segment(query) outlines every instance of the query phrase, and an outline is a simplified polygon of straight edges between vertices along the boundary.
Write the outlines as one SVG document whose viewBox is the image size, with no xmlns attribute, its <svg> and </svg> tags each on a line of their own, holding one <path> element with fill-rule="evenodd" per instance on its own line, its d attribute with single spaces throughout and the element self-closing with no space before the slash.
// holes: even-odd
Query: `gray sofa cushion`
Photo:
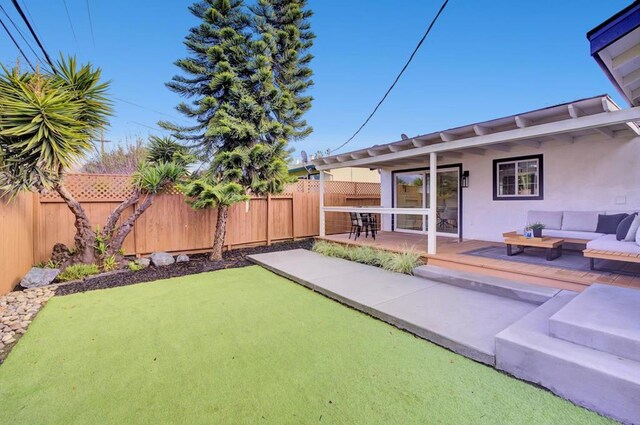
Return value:
<svg viewBox="0 0 640 425">
<path fill-rule="evenodd" d="M 620 241 L 624 241 L 627 235 L 634 220 L 637 216 L 637 213 L 632 213 L 634 214 L 629 215 L 620 222 L 617 228 L 616 233 L 616 239 Z"/>
<path fill-rule="evenodd" d="M 636 216 L 630 227 L 630 228 L 624 240 L 627 242 L 636 240 L 636 233 L 637 235 L 639 228 L 640 230 L 640 215 L 636 215 Z"/>
<path fill-rule="evenodd" d="M 587 243 L 587 249 L 588 249 L 617 252 L 622 253 L 640 254 L 640 246 L 634 242 L 617 241 L 616 235 L 612 234 L 610 235 L 606 235 L 599 238 L 591 241 Z"/>
<path fill-rule="evenodd" d="M 543 223 L 546 229 L 551 229 L 558 230 L 562 228 L 563 214 L 561 211 L 529 211 L 527 218 L 527 225 L 538 223 Z"/>
<path fill-rule="evenodd" d="M 591 232 L 569 231 L 563 230 L 543 229 L 543 236 L 553 237 L 558 238 L 579 239 L 586 240 L 591 240 L 599 238 L 605 235 L 601 233 Z M 635 234 L 634 236 L 634 242 L 635 240 Z"/>
<path fill-rule="evenodd" d="M 591 232 L 595 232 L 598 224 L 598 215 L 601 213 L 597 211 L 564 211 L 563 213 L 562 230 L 578 231 Z"/>
<path fill-rule="evenodd" d="M 596 232 L 608 234 L 616 234 L 617 228 L 621 221 L 625 219 L 629 215 L 625 213 L 609 215 L 602 215 L 602 214 L 598 216 L 598 222 Z"/>
</svg>

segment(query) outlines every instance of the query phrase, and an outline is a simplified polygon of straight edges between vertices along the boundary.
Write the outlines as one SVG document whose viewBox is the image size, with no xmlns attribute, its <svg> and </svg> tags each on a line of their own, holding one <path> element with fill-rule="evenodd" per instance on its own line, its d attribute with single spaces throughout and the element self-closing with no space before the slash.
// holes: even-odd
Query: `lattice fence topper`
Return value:
<svg viewBox="0 0 640 425">
<path fill-rule="evenodd" d="M 133 190 L 132 179 L 132 175 L 100 174 L 69 174 L 64 177 L 63 182 L 65 186 L 79 202 L 121 202 L 131 196 Z M 61 202 L 62 200 L 58 194 L 54 191 L 46 191 L 40 195 L 41 202 Z M 177 194 L 177 189 L 172 187 L 164 191 L 164 193 Z"/>
<path fill-rule="evenodd" d="M 360 195 L 381 195 L 380 183 L 364 182 L 330 181 L 325 181 L 324 189 L 325 193 L 337 194 Z M 302 179 L 290 185 L 285 189 L 285 193 L 292 193 L 296 192 L 301 193 L 310 193 L 319 192 L 320 188 L 320 182 L 317 180 L 312 180 Z"/>
<path fill-rule="evenodd" d="M 65 186 L 79 202 L 122 202 L 132 194 L 132 175 L 100 174 L 67 174 L 63 181 Z M 365 195 L 380 195 L 380 183 L 347 182 L 339 181 L 325 181 L 325 192 L 332 194 Z M 287 186 L 283 194 L 302 193 L 319 193 L 319 180 L 300 180 Z M 55 191 L 48 191 L 40 195 L 41 202 L 63 202 Z M 172 187 L 163 192 L 170 194 L 179 194 L 178 190 Z"/>
<path fill-rule="evenodd" d="M 132 191 L 132 179 L 130 175 L 83 174 L 69 174 L 64 176 L 63 183 L 65 186 L 78 201 L 83 202 L 110 201 L 123 201 L 131 195 Z M 61 201 L 61 199 L 55 191 L 48 191 L 40 195 L 41 201 Z"/>
</svg>

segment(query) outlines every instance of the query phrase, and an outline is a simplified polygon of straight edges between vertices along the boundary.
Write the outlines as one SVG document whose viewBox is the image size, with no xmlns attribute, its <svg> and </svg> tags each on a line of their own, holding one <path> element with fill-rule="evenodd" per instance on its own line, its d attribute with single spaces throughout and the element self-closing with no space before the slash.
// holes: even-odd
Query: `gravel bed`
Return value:
<svg viewBox="0 0 640 425">
<path fill-rule="evenodd" d="M 26 332 L 27 328 L 35 316 L 45 303 L 50 298 L 54 295 L 54 289 L 44 287 L 12 292 L 0 297 L 0 365 L 2 363 L 19 338 Z"/>
</svg>

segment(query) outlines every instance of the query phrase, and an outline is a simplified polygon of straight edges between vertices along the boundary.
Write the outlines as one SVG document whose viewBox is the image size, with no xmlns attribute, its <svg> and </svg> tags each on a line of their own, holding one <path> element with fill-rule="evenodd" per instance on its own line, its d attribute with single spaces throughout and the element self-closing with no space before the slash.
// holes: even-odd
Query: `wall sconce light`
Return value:
<svg viewBox="0 0 640 425">
<path fill-rule="evenodd" d="M 463 171 L 461 178 L 461 187 L 464 188 L 468 188 L 469 186 L 469 171 Z"/>
</svg>

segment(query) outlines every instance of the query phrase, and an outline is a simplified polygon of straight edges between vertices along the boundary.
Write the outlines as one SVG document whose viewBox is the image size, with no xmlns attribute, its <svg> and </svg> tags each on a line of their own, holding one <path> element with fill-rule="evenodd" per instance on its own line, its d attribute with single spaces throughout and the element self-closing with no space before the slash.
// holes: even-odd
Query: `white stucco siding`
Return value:
<svg viewBox="0 0 640 425">
<path fill-rule="evenodd" d="M 640 138 L 625 142 L 603 139 L 599 140 L 570 143 L 558 141 L 545 142 L 541 149 L 537 149 L 521 146 L 513 148 L 510 152 L 487 151 L 484 156 L 466 154 L 459 160 L 447 160 L 438 165 L 463 163 L 463 169 L 470 172 L 470 187 L 463 189 L 463 238 L 500 241 L 503 231 L 522 230 L 526 223 L 526 215 L 529 210 L 577 210 L 632 211 L 640 210 Z M 493 201 L 493 160 L 536 154 L 544 154 L 544 200 L 528 200 Z M 384 170 L 381 174 L 383 206 L 392 207 L 392 185 L 391 170 Z M 390 219 L 383 223 L 383 230 L 391 230 Z"/>
</svg>

